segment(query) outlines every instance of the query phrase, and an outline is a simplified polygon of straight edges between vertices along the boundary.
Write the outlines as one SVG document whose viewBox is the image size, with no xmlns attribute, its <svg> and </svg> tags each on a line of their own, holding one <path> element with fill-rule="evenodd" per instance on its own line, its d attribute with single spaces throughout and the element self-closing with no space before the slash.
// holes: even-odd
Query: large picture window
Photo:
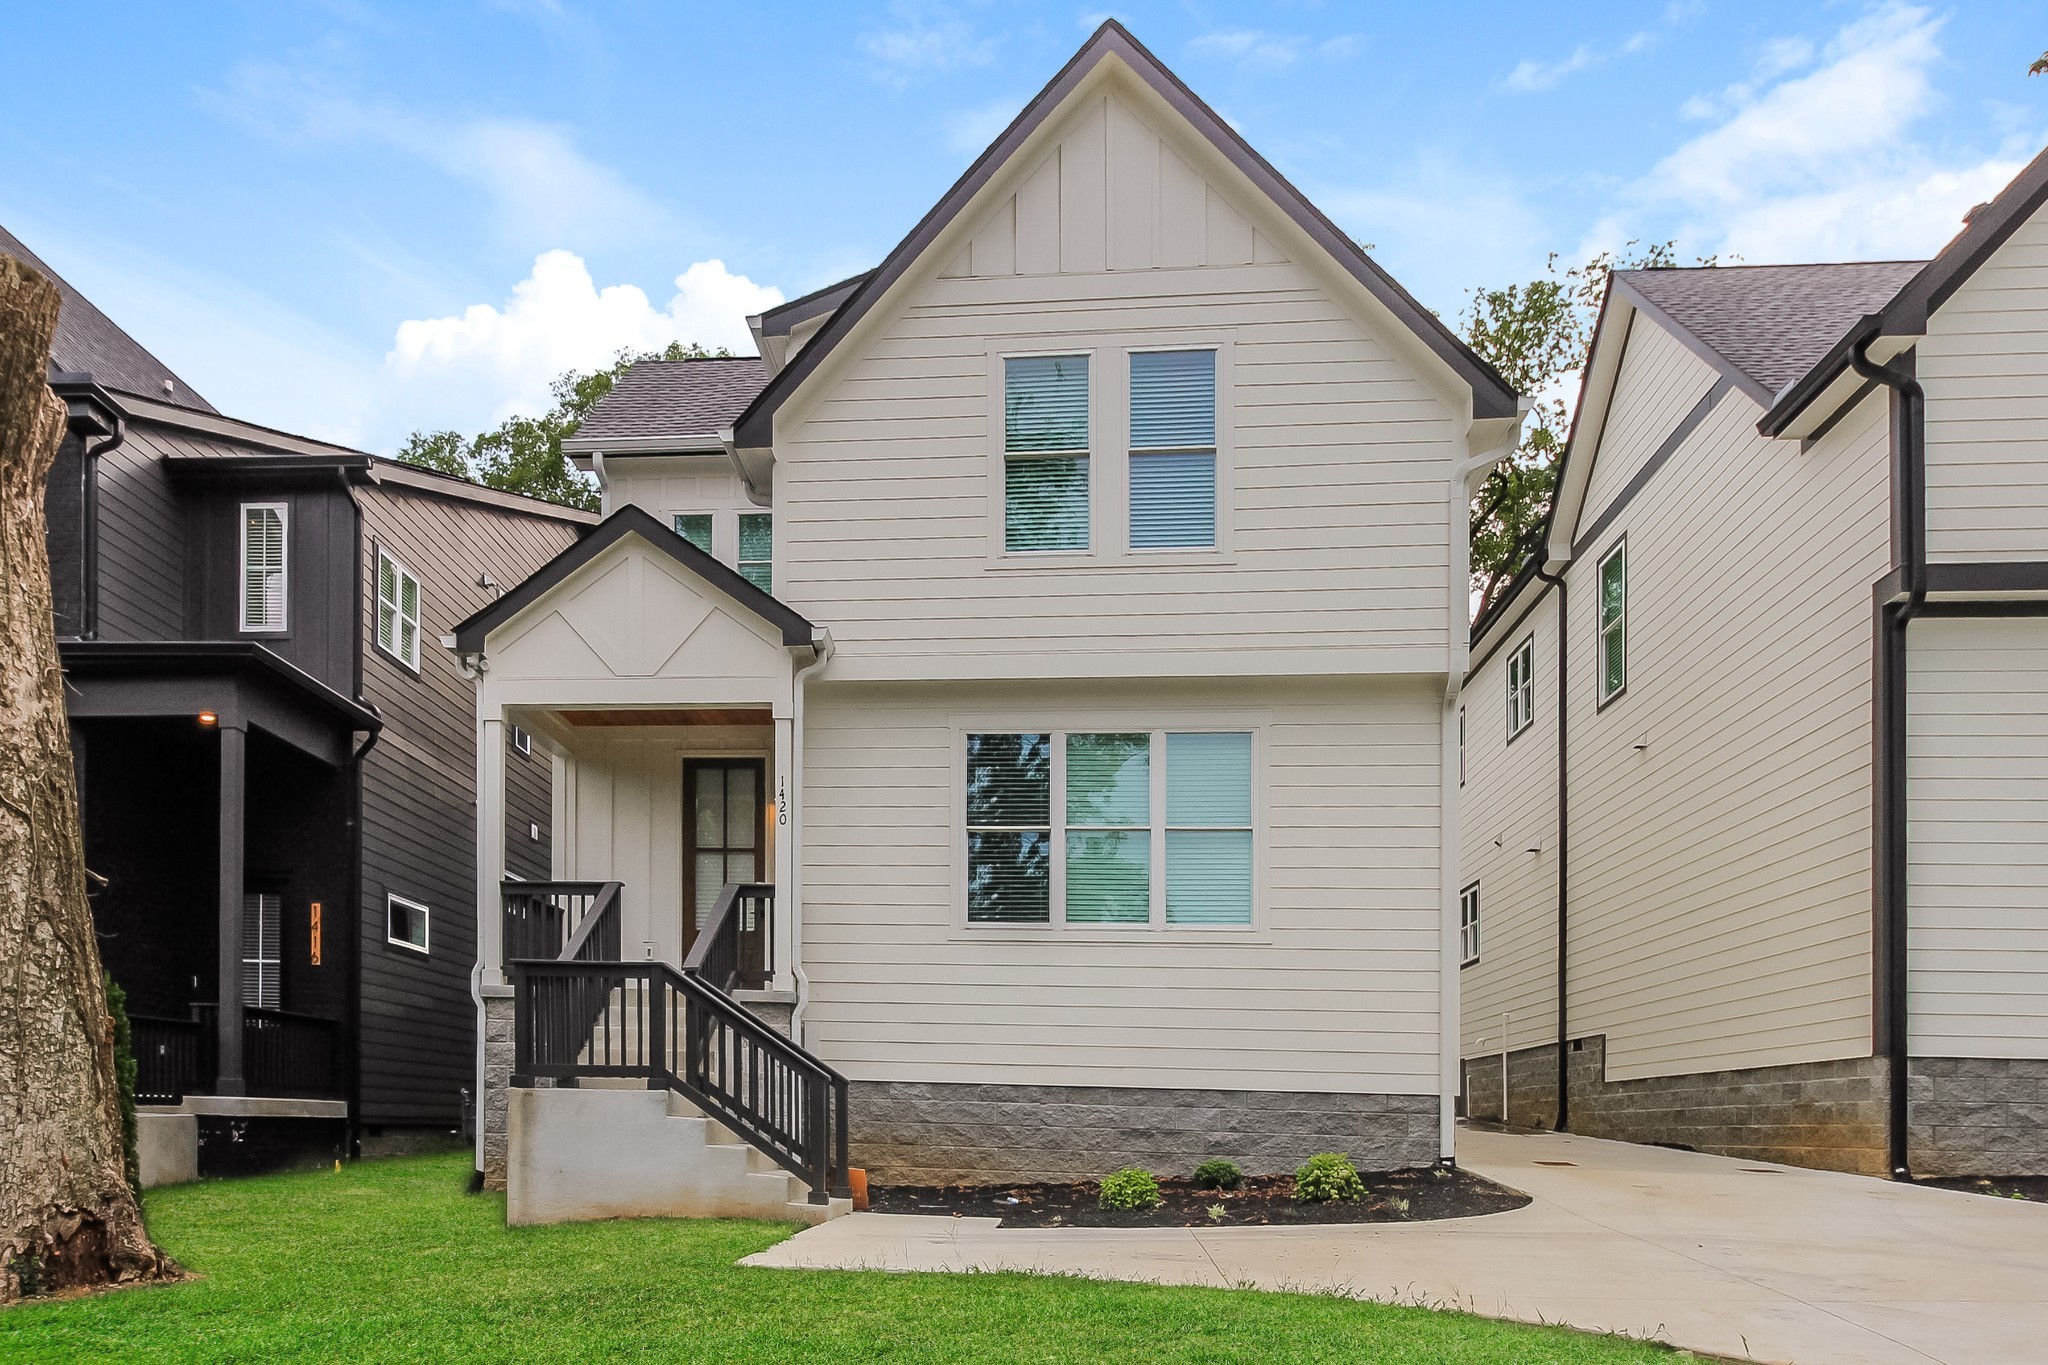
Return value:
<svg viewBox="0 0 2048 1365">
<path fill-rule="evenodd" d="M 1254 885 L 1253 742 L 1248 731 L 971 733 L 965 739 L 966 906 L 968 923 L 1162 927 L 1247 926 L 1253 919 Z"/>
<path fill-rule="evenodd" d="M 1628 678 L 1627 647 L 1628 610 L 1627 542 L 1623 540 L 1600 561 L 1598 569 L 1598 698 L 1602 706 L 1626 690 Z"/>
<path fill-rule="evenodd" d="M 1133 549 L 1213 547 L 1216 543 L 1216 351 L 1210 350 L 1135 352 L 1130 357 L 1129 543 Z"/>
<path fill-rule="evenodd" d="M 1090 422 L 1089 359 L 1088 355 L 1011 357 L 1004 361 L 1004 547 L 1010 553 L 1087 550 L 1090 546 Z"/>
<path fill-rule="evenodd" d="M 241 632 L 278 632 L 287 629 L 287 506 L 282 503 L 254 503 L 241 505 L 239 611 Z"/>
</svg>

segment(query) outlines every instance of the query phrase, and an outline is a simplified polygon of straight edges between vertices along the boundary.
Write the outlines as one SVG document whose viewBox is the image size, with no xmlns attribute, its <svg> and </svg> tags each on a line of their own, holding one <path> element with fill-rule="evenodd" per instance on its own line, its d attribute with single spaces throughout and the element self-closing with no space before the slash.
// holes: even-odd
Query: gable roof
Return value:
<svg viewBox="0 0 2048 1365">
<path fill-rule="evenodd" d="M 1888 302 L 1925 264 L 1919 261 L 1674 268 L 1616 272 L 1617 285 L 1639 309 L 1667 327 L 1766 407 L 1780 391 L 1809 370 L 1856 319 Z"/>
<path fill-rule="evenodd" d="M 53 373 L 88 374 L 103 389 L 147 397 L 159 401 L 211 414 L 215 408 L 4 228 L 0 226 L 0 253 L 14 256 L 50 279 L 60 293 L 60 313 L 51 351 L 50 368 Z"/>
<path fill-rule="evenodd" d="M 799 324 L 822 313 L 834 312 L 854 291 L 875 273 L 869 270 L 836 282 L 767 310 L 758 315 L 758 332 L 764 335 L 787 335 Z"/>
<path fill-rule="evenodd" d="M 762 590 L 727 565 L 694 546 L 640 507 L 628 504 L 609 516 L 587 535 L 546 563 L 514 588 L 453 628 L 454 650 L 458 653 L 482 652 L 487 636 L 626 536 L 637 536 L 779 631 L 785 647 L 812 646 L 817 629 L 799 613 Z"/>
<path fill-rule="evenodd" d="M 634 449 L 702 448 L 714 451 L 723 449 L 720 437 L 768 382 L 767 367 L 758 356 L 641 361 L 626 372 L 562 444 L 567 453 L 627 453 Z"/>
<path fill-rule="evenodd" d="M 862 278 L 816 336 L 780 369 L 734 425 L 736 445 L 753 450 L 771 446 L 773 414 L 911 267 L 1040 126 L 1062 106 L 1068 96 L 1104 61 L 1115 56 L 1167 103 L 1473 389 L 1475 418 L 1515 418 L 1518 396 L 1506 380 L 1394 280 L 1115 19 L 1104 22 L 1059 73 L 1032 100 L 874 271 Z"/>
<path fill-rule="evenodd" d="M 1852 370 L 1856 348 L 1890 337 L 1894 344 L 1882 348 L 1872 345 L 1871 352 L 1880 362 L 1903 350 L 1924 334 L 1930 317 L 2048 200 L 2048 149 L 2037 155 L 1991 202 L 1977 207 L 1966 217 L 1964 227 L 1933 260 L 1928 261 L 1884 303 L 1843 330 L 1832 346 L 1808 369 L 1784 389 L 1757 426 L 1765 436 L 1805 435 L 1864 383 Z"/>
</svg>

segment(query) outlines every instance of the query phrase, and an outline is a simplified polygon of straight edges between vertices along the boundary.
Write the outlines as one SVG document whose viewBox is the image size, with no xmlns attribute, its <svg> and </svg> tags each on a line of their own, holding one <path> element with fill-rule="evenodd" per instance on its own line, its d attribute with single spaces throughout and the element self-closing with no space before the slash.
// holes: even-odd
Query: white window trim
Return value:
<svg viewBox="0 0 2048 1365">
<path fill-rule="evenodd" d="M 531 756 L 533 749 L 532 736 L 531 732 L 516 724 L 509 724 L 509 732 L 512 749 L 525 756 Z"/>
<path fill-rule="evenodd" d="M 396 894 L 388 894 L 386 921 L 388 943 L 430 957 L 431 925 L 431 910 L 427 905 Z M 420 912 L 423 938 L 427 941 L 417 944 L 391 934 L 391 913 L 394 907 L 401 905 Z"/>
<path fill-rule="evenodd" d="M 376 561 L 372 580 L 373 598 L 372 642 L 376 650 L 418 674 L 424 603 L 424 589 L 418 577 L 381 542 L 376 545 Z M 404 581 L 409 579 L 413 582 L 416 611 L 410 622 L 413 627 L 411 657 L 386 646 L 381 638 L 381 614 L 385 604 L 381 592 L 383 566 L 388 563 L 393 569 L 396 598 L 392 603 L 395 642 L 400 633 L 397 628 L 400 622 L 407 620 L 402 609 Z"/>
<path fill-rule="evenodd" d="M 1533 723 L 1534 709 L 1533 679 L 1535 638 L 1533 631 L 1510 654 L 1506 670 L 1507 692 L 1507 742 L 1511 742 Z"/>
<path fill-rule="evenodd" d="M 238 633 L 281 635 L 289 631 L 291 529 L 288 502 L 243 502 L 238 505 Z M 280 567 L 280 622 L 274 626 L 253 626 L 249 624 L 248 572 L 249 567 L 248 512 L 260 509 L 273 511 L 278 515 L 281 538 L 282 560 Z"/>
<path fill-rule="evenodd" d="M 1629 602 L 1631 582 L 1627 539 L 1626 534 L 1597 560 L 1594 582 L 1594 621 L 1596 685 L 1596 712 L 1627 693 L 1630 680 L 1628 653 Z M 1621 610 L 1613 625 L 1619 631 L 1623 668 L 1622 685 L 1610 692 L 1606 688 L 1607 676 L 1608 624 L 1603 621 L 1604 595 L 1602 588 L 1607 566 L 1617 558 L 1621 559 L 1623 582 Z"/>
<path fill-rule="evenodd" d="M 735 572 L 745 576 L 745 565 L 764 563 L 768 564 L 771 586 L 769 590 L 772 596 L 774 586 L 780 583 L 778 564 L 779 537 L 773 508 L 736 509 L 732 514 L 733 534 L 733 555 L 730 565 Z M 751 516 L 764 516 L 769 518 L 771 542 L 770 557 L 767 561 L 743 560 L 740 555 L 742 543 L 741 519 Z"/>
<path fill-rule="evenodd" d="M 1460 891 L 1459 943 L 1461 968 L 1479 963 L 1481 951 L 1480 932 L 1481 896 L 1479 882 L 1474 881 Z"/>
<path fill-rule="evenodd" d="M 1071 572 L 1113 566 L 1119 570 L 1162 571 L 1197 565 L 1231 565 L 1236 562 L 1234 532 L 1235 474 L 1234 333 L 1227 331 L 1177 331 L 1169 339 L 1146 333 L 1088 334 L 1055 339 L 1028 348 L 991 347 L 986 354 L 987 545 L 984 572 L 1000 573 Z M 1217 356 L 1216 546 L 1132 549 L 1129 544 L 1129 354 L 1168 350 L 1213 350 Z M 1005 545 L 1006 472 L 1005 461 L 1005 361 L 1009 358 L 1088 355 L 1090 367 L 1090 443 L 1089 447 L 1090 547 L 1087 551 L 1007 551 Z"/>
<path fill-rule="evenodd" d="M 1076 942 L 1129 942 L 1146 935 L 1199 939 L 1221 936 L 1265 942 L 1268 935 L 1269 783 L 1266 735 L 1272 719 L 1268 713 L 1192 714 L 1149 712 L 1055 717 L 958 715 L 952 717 L 951 808 L 953 939 L 960 941 L 1041 941 L 1049 936 Z M 1164 915 L 1165 768 L 1163 735 L 1170 733 L 1249 733 L 1251 737 L 1252 789 L 1252 909 L 1248 924 L 1167 924 Z M 1065 736 L 1074 733 L 1148 733 L 1154 736 L 1151 797 L 1153 844 L 1150 914 L 1146 923 L 1112 924 L 1066 921 L 1064 899 L 1065 851 Z M 973 922 L 967 916 L 966 736 L 975 733 L 1046 733 L 1052 738 L 1050 921 L 1046 922 Z"/>
</svg>

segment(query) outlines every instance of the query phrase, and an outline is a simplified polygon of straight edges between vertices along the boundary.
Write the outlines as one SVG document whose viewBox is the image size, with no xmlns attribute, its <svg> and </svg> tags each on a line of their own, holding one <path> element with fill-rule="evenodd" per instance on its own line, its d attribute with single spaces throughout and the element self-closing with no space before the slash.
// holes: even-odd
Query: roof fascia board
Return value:
<svg viewBox="0 0 2048 1365">
<path fill-rule="evenodd" d="M 512 513 L 562 521 L 585 526 L 595 526 L 601 518 L 593 512 L 480 485 L 455 477 L 379 457 L 369 464 L 369 478 L 373 483 L 398 485 L 429 495 L 486 506 Z"/>
<path fill-rule="evenodd" d="M 804 616 L 761 590 L 729 566 L 698 549 L 641 508 L 629 504 L 610 515 L 593 530 L 492 603 L 454 627 L 452 647 L 459 655 L 484 652 L 489 635 L 507 624 L 565 580 L 626 537 L 638 536 L 654 549 L 662 552 L 743 608 L 779 630 L 783 644 L 791 648 L 812 646 L 817 630 Z"/>
<path fill-rule="evenodd" d="M 368 459 L 368 453 L 347 447 L 303 437 L 241 420 L 116 392 L 113 400 L 128 419 L 210 435 L 282 453 L 327 456 L 341 455 Z"/>
<path fill-rule="evenodd" d="M 812 317 L 836 311 L 845 301 L 874 271 L 866 271 L 836 282 L 767 310 L 749 319 L 750 326 L 758 335 L 788 336 L 795 326 Z"/>
<path fill-rule="evenodd" d="M 1549 516 L 1541 543 L 1547 567 L 1569 563 L 1593 463 L 1613 401 L 1636 314 L 1635 305 L 1625 296 L 1616 298 L 1615 281 L 1611 275 L 1596 325 L 1578 401 L 1560 463 Z"/>
<path fill-rule="evenodd" d="M 345 475 L 367 475 L 374 457 L 363 454 L 322 453 L 318 454 L 299 454 L 262 453 L 246 455 L 210 456 L 169 455 L 162 457 L 161 463 L 168 472 L 180 478 L 202 481 L 229 481 L 254 476 L 324 476 L 338 471 Z"/>
<path fill-rule="evenodd" d="M 1775 397 L 1774 393 L 1646 297 L 1625 278 L 1615 279 L 1615 290 L 1624 296 L 1638 313 L 1645 315 L 1669 333 L 1690 351 L 1731 381 L 1761 407 L 1768 408 Z"/>
<path fill-rule="evenodd" d="M 1098 69 L 1114 57 L 1165 101 L 1293 219 L 1301 229 L 1397 317 L 1472 388 L 1474 418 L 1514 416 L 1517 398 L 1510 386 L 1382 270 L 1114 19 L 1106 21 L 852 294 L 812 340 L 775 375 L 735 424 L 736 442 L 747 449 L 772 446 L 774 413 L 854 330 L 859 322 L 922 259 L 949 243 L 960 220 L 993 179 L 1044 131 L 1045 124 L 1092 81 Z"/>
<path fill-rule="evenodd" d="M 587 457 L 592 454 L 602 454 L 608 458 L 642 455 L 722 453 L 724 447 L 718 432 L 679 435 L 606 438 L 573 436 L 562 441 L 564 454 Z"/>
<path fill-rule="evenodd" d="M 1859 345 L 1867 342 L 1867 355 L 1881 365 L 1915 346 L 1921 338 L 1921 332 L 1902 335 L 1887 332 L 1882 314 L 1869 314 L 1858 320 L 1815 366 L 1779 394 L 1756 425 L 1760 434 L 1768 438 L 1809 439 L 1834 421 L 1865 387 L 1865 380 L 1855 372 L 1850 361 Z"/>
</svg>

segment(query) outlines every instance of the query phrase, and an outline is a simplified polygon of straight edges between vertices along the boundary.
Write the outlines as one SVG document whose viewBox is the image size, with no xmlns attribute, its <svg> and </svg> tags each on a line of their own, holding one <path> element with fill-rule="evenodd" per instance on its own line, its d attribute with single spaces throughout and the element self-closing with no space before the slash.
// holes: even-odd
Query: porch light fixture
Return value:
<svg viewBox="0 0 2048 1365">
<path fill-rule="evenodd" d="M 209 728 L 217 726 L 219 718 L 216 712 L 209 710 L 198 712 L 196 719 L 199 726 Z"/>
</svg>

